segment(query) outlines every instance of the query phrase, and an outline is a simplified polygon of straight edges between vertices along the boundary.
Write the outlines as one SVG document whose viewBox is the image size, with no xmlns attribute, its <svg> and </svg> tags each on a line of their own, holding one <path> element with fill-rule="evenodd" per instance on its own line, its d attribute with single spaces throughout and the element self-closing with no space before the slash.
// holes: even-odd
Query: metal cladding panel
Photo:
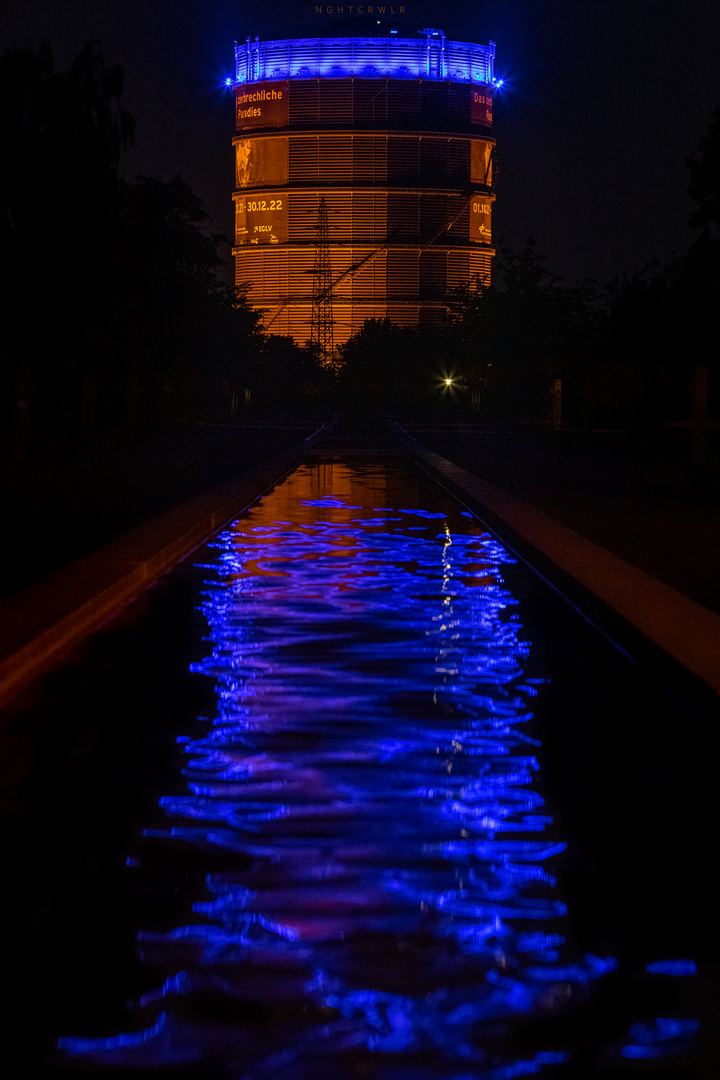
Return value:
<svg viewBox="0 0 720 1080">
<path fill-rule="evenodd" d="M 420 170 L 420 140 L 416 138 L 404 138 L 400 136 L 391 136 L 388 140 L 388 161 L 387 166 L 388 182 L 397 185 L 412 185 L 418 182 Z"/>
<path fill-rule="evenodd" d="M 328 79 L 319 84 L 318 107 L 318 123 L 327 125 L 353 123 L 353 80 Z"/>
<path fill-rule="evenodd" d="M 387 177 L 387 137 L 381 136 L 369 136 L 357 135 L 352 138 L 353 146 L 353 181 L 356 183 L 386 181 Z"/>
<path fill-rule="evenodd" d="M 447 123 L 450 130 L 466 127 L 469 116 L 472 124 L 472 87 L 451 82 L 446 84 L 447 102 Z"/>
<path fill-rule="evenodd" d="M 469 230 L 470 208 L 468 201 L 464 196 L 450 196 L 448 200 L 448 209 L 447 213 L 449 224 L 443 236 L 439 238 L 438 242 L 447 243 L 463 243 L 469 240 Z"/>
<path fill-rule="evenodd" d="M 448 252 L 447 277 L 447 285 L 448 289 L 472 283 L 478 279 L 484 286 L 490 286 L 491 260 L 491 252 L 487 251 L 460 250 Z"/>
<path fill-rule="evenodd" d="M 471 131 L 480 125 L 489 135 L 492 122 L 492 90 L 488 87 L 475 88 L 448 83 L 414 79 L 405 81 L 392 78 L 350 78 L 331 77 L 291 80 L 238 88 L 238 128 L 352 126 L 358 128 L 401 130 Z M 278 93 L 283 95 L 282 103 L 270 104 L 269 99 L 259 104 L 249 99 Z"/>
<path fill-rule="evenodd" d="M 460 136 L 448 137 L 425 135 L 377 135 L 329 132 L 304 135 L 292 135 L 287 139 L 255 137 L 236 141 L 238 185 L 278 183 L 390 182 L 395 184 L 447 186 L 465 189 L 472 183 L 490 187 L 492 178 L 492 143 L 488 140 Z"/>
<path fill-rule="evenodd" d="M 462 186 L 466 186 L 470 177 L 471 147 L 471 139 L 452 138 L 447 141 L 447 180 L 449 184 Z M 474 143 L 481 140 L 473 140 Z"/>
<path fill-rule="evenodd" d="M 321 196 L 325 198 L 329 217 L 329 227 L 331 242 L 340 243 L 354 242 L 376 244 L 385 242 L 387 235 L 387 196 L 385 192 L 367 191 L 290 191 L 287 196 L 290 214 L 289 241 L 315 244 L 317 235 L 316 225 Z"/>
<path fill-rule="evenodd" d="M 387 270 L 387 251 L 381 251 L 368 260 L 367 253 L 354 252 L 356 263 L 366 260 L 353 276 L 349 277 L 352 301 L 366 301 L 383 302 L 386 294 Z"/>
<path fill-rule="evenodd" d="M 293 85 L 289 105 L 289 122 L 291 126 L 315 126 L 319 124 L 319 105 L 320 85 L 318 79 Z M 347 117 L 348 121 L 352 123 L 352 117 Z"/>
<path fill-rule="evenodd" d="M 357 302 L 390 303 L 417 306 L 422 300 L 433 299 L 441 303 L 448 288 L 469 280 L 468 275 L 480 275 L 485 282 L 489 271 L 489 257 L 486 253 L 416 248 L 374 250 L 366 246 L 359 248 L 332 245 L 330 253 L 337 302 Z M 281 308 L 289 303 L 296 305 L 310 305 L 311 282 L 314 248 L 309 245 L 296 248 L 286 247 L 264 252 L 254 249 L 242 249 L 237 260 L 237 284 L 249 283 L 251 302 L 267 309 Z M 347 273 L 353 267 L 357 267 L 354 273 Z"/>
<path fill-rule="evenodd" d="M 352 196 L 352 242 L 373 243 L 384 243 L 387 237 L 387 193 L 380 191 L 353 191 Z"/>
<path fill-rule="evenodd" d="M 426 243 L 431 242 L 441 233 L 447 231 L 448 225 L 451 220 L 448 195 L 436 192 L 422 194 L 419 199 L 419 233 L 421 241 Z"/>
<path fill-rule="evenodd" d="M 303 343 L 309 340 L 311 331 L 312 305 L 308 304 L 294 304 L 285 308 L 281 314 L 277 322 L 268 328 L 270 332 L 288 334 L 298 342 Z"/>
<path fill-rule="evenodd" d="M 307 136 L 293 136 L 289 141 L 289 179 L 291 183 L 305 182 L 319 182 L 319 138 L 316 134 Z"/>
<path fill-rule="evenodd" d="M 447 252 L 428 248 L 421 251 L 419 265 L 419 298 L 423 300 L 434 299 L 442 302 L 445 298 L 447 290 Z"/>
<path fill-rule="evenodd" d="M 342 136 L 328 135 L 319 140 L 319 162 L 320 178 L 325 178 L 327 174 L 332 174 L 333 178 L 341 182 L 352 182 L 352 140 Z"/>
<path fill-rule="evenodd" d="M 420 182 L 433 186 L 445 186 L 447 182 L 448 162 L 448 138 L 425 136 L 419 140 L 420 158 Z"/>
<path fill-rule="evenodd" d="M 397 325 L 410 327 L 417 325 L 420 320 L 421 307 L 417 304 L 401 304 L 388 302 L 387 309 L 387 318 Z"/>
<path fill-rule="evenodd" d="M 388 192 L 387 212 L 388 234 L 394 242 L 408 241 L 417 242 L 420 234 L 419 205 L 419 193 L 413 192 Z"/>
<path fill-rule="evenodd" d="M 388 299 L 403 299 L 409 302 L 417 301 L 419 294 L 419 250 L 406 250 L 390 249 L 387 256 L 387 293 Z"/>
<path fill-rule="evenodd" d="M 392 128 L 396 127 L 414 129 L 420 126 L 420 115 L 421 85 L 420 81 L 406 82 L 396 82 L 390 87 L 386 98 L 387 104 L 387 125 Z"/>
<path fill-rule="evenodd" d="M 470 183 L 488 188 L 492 187 L 493 143 L 486 139 L 463 136 L 444 137 L 429 135 L 372 134 L 347 132 L 330 132 L 288 136 L 246 135 L 234 139 L 236 159 L 236 188 L 294 185 L 309 183 L 367 183 L 390 182 L 394 184 L 427 185 L 466 189 Z"/>
<path fill-rule="evenodd" d="M 261 306 L 269 303 L 277 305 L 292 296 L 299 300 L 306 299 L 309 304 L 312 290 L 312 271 L 314 260 L 314 247 L 291 249 L 284 247 L 271 249 L 238 249 L 236 263 L 236 285 L 249 284 L 248 298 L 251 303 Z"/>
<path fill-rule="evenodd" d="M 353 122 L 358 127 L 373 128 L 387 126 L 389 83 L 387 79 L 360 79 L 353 82 Z"/>
</svg>

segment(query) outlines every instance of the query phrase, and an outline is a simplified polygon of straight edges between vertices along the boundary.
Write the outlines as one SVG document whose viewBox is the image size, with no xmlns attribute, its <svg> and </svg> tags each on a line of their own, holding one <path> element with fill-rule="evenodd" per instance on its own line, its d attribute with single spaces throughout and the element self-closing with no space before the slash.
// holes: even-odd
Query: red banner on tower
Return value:
<svg viewBox="0 0 720 1080">
<path fill-rule="evenodd" d="M 288 81 L 244 84 L 236 88 L 236 127 L 238 131 L 248 128 L 283 127 L 288 124 Z"/>
<path fill-rule="evenodd" d="M 488 87 L 480 86 L 471 90 L 471 106 L 470 115 L 471 123 L 486 126 L 492 126 L 492 94 Z"/>
</svg>

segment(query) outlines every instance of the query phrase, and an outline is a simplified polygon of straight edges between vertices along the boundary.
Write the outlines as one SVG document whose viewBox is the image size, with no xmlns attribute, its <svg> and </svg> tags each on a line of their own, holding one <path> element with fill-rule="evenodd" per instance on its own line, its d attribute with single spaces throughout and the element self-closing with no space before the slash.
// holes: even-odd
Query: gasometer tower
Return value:
<svg viewBox="0 0 720 1080">
<path fill-rule="evenodd" d="M 235 242 L 236 282 L 249 285 L 249 302 L 262 310 L 266 331 L 292 336 L 300 344 L 311 338 L 318 217 L 321 205 L 327 209 L 327 246 L 335 344 L 341 344 L 369 318 L 388 318 L 400 325 L 438 322 L 445 316 L 448 289 L 477 280 L 489 285 L 491 276 L 494 155 L 492 111 L 494 47 L 447 40 L 442 31 L 426 27 L 414 39 L 389 33 L 385 36 L 330 36 L 267 41 L 249 40 L 235 48 Z"/>
</svg>

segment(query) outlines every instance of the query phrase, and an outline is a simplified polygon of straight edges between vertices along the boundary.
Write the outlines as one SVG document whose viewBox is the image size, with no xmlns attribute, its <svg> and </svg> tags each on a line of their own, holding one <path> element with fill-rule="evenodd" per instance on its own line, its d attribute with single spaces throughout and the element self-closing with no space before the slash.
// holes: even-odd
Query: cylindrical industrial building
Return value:
<svg viewBox="0 0 720 1080">
<path fill-rule="evenodd" d="M 335 344 L 343 343 L 369 318 L 389 318 L 400 326 L 439 321 L 447 309 L 448 289 L 477 280 L 489 285 L 493 250 L 491 244 L 494 154 L 492 107 L 494 47 L 448 41 L 441 32 L 426 30 L 415 39 L 396 37 L 325 37 L 262 42 L 257 39 L 236 47 L 236 127 L 235 254 L 237 284 L 249 286 L 249 302 L 262 309 L 266 331 L 291 335 L 301 345 L 310 335 L 320 199 L 327 205 Z"/>
</svg>

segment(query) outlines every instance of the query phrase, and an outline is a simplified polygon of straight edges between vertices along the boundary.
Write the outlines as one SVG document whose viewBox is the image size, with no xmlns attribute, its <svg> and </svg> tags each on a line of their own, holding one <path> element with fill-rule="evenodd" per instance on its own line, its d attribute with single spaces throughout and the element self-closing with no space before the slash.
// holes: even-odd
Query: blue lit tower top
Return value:
<svg viewBox="0 0 720 1080">
<path fill-rule="evenodd" d="M 491 41 L 487 46 L 447 40 L 443 32 L 427 29 L 418 38 L 382 37 L 320 37 L 262 42 L 257 38 L 235 46 L 235 85 L 273 79 L 344 78 L 376 78 L 383 77 L 433 80 L 466 83 L 495 84 L 494 69 L 495 46 Z"/>
</svg>

